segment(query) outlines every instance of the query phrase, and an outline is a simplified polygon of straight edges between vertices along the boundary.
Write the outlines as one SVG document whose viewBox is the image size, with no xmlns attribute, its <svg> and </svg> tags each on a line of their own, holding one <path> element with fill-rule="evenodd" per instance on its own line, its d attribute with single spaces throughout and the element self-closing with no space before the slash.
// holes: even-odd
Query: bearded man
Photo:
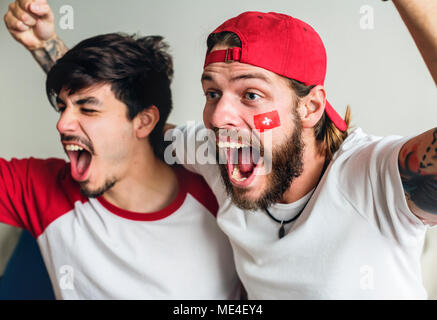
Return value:
<svg viewBox="0 0 437 320">
<path fill-rule="evenodd" d="M 219 165 L 205 165 L 184 159 L 186 167 L 203 175 L 219 201 L 218 224 L 231 240 L 238 273 L 247 291 L 249 299 L 394 299 L 427 298 L 422 284 L 420 259 L 427 224 L 437 224 L 437 127 L 415 137 L 377 137 L 364 133 L 361 128 L 349 128 L 350 112 L 342 119 L 327 100 L 324 85 L 327 61 L 324 45 L 315 30 L 305 22 L 287 15 L 277 13 L 245 12 L 225 22 L 212 32 L 207 39 L 207 52 L 201 81 L 206 100 L 203 114 L 204 126 L 214 132 L 218 154 L 222 156 Z M 434 79 L 437 79 L 436 1 L 398 1 L 393 1 L 414 38 Z M 182 127 L 188 141 L 197 140 L 201 125 L 195 131 Z M 237 140 L 222 132 L 239 132 Z M 254 156 L 246 161 L 245 150 Z"/>
</svg>

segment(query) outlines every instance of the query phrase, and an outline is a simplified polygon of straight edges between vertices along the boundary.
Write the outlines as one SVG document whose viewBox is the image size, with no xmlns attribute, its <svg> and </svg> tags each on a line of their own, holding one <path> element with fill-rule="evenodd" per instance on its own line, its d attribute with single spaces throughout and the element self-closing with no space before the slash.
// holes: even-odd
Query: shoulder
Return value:
<svg viewBox="0 0 437 320">
<path fill-rule="evenodd" d="M 30 184 L 29 187 L 43 185 L 49 187 L 51 183 L 61 178 L 67 177 L 68 166 L 64 160 L 51 158 L 52 159 L 37 159 L 33 158 L 19 159 L 13 158 L 9 161 L 0 158 L 0 174 L 3 182 L 7 187 L 11 188 L 17 185 Z"/>
<path fill-rule="evenodd" d="M 350 165 L 355 168 L 358 165 L 365 166 L 373 163 L 375 164 L 387 161 L 392 157 L 397 157 L 398 154 L 402 146 L 408 138 L 396 135 L 382 136 L 371 135 L 366 133 L 360 128 L 354 128 L 340 147 L 338 151 L 334 155 L 332 163 L 345 169 Z"/>
<path fill-rule="evenodd" d="M 48 159 L 37 159 L 33 157 L 21 159 L 13 158 L 9 161 L 4 159 L 0 159 L 0 164 L 2 168 L 8 168 L 16 173 L 26 173 L 28 174 L 36 172 L 40 172 L 41 174 L 45 174 L 49 176 L 53 175 L 54 171 L 61 169 L 66 167 L 66 162 L 61 159 L 52 158 Z"/>
<path fill-rule="evenodd" d="M 10 163 L 14 168 L 16 173 L 23 176 L 30 185 L 31 188 L 36 192 L 46 193 L 50 192 L 52 195 L 67 194 L 74 198 L 81 198 L 78 184 L 71 178 L 70 164 L 65 161 L 66 160 L 56 158 L 42 159 L 29 158 L 27 159 L 12 159 Z"/>
<path fill-rule="evenodd" d="M 178 176 L 180 182 L 185 189 L 188 194 L 189 194 L 205 207 L 209 211 L 215 216 L 216 216 L 218 209 L 218 203 L 216 198 L 206 182 L 203 177 L 188 170 L 178 165 L 175 169 Z"/>
<path fill-rule="evenodd" d="M 46 227 L 52 222 L 74 208 L 74 204 L 78 201 L 84 202 L 88 199 L 81 195 L 79 185 L 72 179 L 70 169 L 70 164 L 61 159 L 49 158 L 51 159 L 37 159 L 33 158 L 23 159 L 14 159 L 7 161 L 0 158 L 0 181 L 5 192 L 8 196 L 16 212 L 20 215 L 23 226 L 31 232 L 36 237 L 43 232 Z"/>
<path fill-rule="evenodd" d="M 395 135 L 383 136 L 377 136 L 366 134 L 360 129 L 355 129 L 345 141 L 334 157 L 328 168 L 326 178 L 333 190 L 342 196 L 357 212 L 370 221 L 385 234 L 403 243 L 417 243 L 417 239 L 421 239 L 423 231 L 423 224 L 412 214 L 407 205 L 399 172 L 398 159 L 402 147 L 409 138 Z"/>
<path fill-rule="evenodd" d="M 336 182 L 343 188 L 347 190 L 355 190 L 359 193 L 362 192 L 363 185 L 371 183 L 376 185 L 383 184 L 385 187 L 389 181 L 393 183 L 398 181 L 398 155 L 407 138 L 395 135 L 385 136 L 386 137 L 372 135 L 364 133 L 361 128 L 355 128 L 343 143 L 335 154 L 329 167 L 330 174 L 336 175 Z"/>
</svg>

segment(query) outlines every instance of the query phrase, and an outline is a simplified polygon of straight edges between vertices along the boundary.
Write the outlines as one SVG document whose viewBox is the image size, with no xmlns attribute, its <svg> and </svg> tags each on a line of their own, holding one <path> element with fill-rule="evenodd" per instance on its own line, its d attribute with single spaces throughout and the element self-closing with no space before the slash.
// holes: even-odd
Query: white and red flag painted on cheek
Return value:
<svg viewBox="0 0 437 320">
<path fill-rule="evenodd" d="M 272 129 L 277 127 L 280 126 L 280 120 L 278 112 L 276 110 L 269 112 L 255 115 L 254 118 L 254 124 L 255 128 L 259 130 L 261 133 L 266 130 Z"/>
</svg>

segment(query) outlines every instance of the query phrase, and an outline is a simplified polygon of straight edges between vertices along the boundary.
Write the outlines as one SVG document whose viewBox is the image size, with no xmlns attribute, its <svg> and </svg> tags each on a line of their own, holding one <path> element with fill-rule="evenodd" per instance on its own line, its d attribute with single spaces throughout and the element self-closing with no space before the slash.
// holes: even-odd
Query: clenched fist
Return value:
<svg viewBox="0 0 437 320">
<path fill-rule="evenodd" d="M 9 5 L 9 11 L 4 15 L 4 20 L 8 30 L 15 39 L 22 44 L 29 50 L 35 50 L 44 47 L 45 42 L 55 37 L 54 18 L 53 14 L 46 0 L 17 0 Z"/>
</svg>

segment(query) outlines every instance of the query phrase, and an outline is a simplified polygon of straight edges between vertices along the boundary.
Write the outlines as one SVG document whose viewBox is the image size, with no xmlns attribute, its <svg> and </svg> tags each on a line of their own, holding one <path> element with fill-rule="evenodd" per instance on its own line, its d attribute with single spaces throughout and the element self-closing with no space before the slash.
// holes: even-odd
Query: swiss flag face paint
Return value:
<svg viewBox="0 0 437 320">
<path fill-rule="evenodd" d="M 279 126 L 280 126 L 280 120 L 278 112 L 276 110 L 269 112 L 255 115 L 254 118 L 254 122 L 255 128 L 259 130 L 261 133 L 265 130 L 267 130 L 275 128 Z"/>
</svg>

